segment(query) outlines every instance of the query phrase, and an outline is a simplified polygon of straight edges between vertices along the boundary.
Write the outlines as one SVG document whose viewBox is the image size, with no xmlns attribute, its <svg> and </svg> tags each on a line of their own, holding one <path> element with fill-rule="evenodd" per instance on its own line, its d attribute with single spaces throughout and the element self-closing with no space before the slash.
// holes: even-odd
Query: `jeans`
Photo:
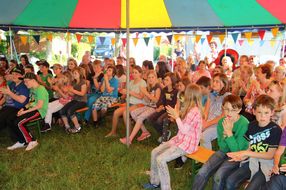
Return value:
<svg viewBox="0 0 286 190">
<path fill-rule="evenodd" d="M 212 145 L 211 142 L 217 138 L 217 124 L 213 125 L 209 127 L 204 131 L 203 130 L 202 136 L 200 141 L 200 145 L 208 149 L 212 149 Z"/>
<path fill-rule="evenodd" d="M 232 162 L 228 161 L 228 158 L 226 154 L 221 151 L 216 151 L 202 167 L 199 171 L 195 178 L 192 188 L 194 190 L 199 190 L 204 189 L 210 177 L 215 173 L 214 178 L 213 190 L 214 189 L 224 189 L 225 181 L 232 171 L 239 167 L 239 162 Z"/>
<path fill-rule="evenodd" d="M 244 182 L 251 177 L 251 172 L 249 168 L 249 162 L 245 163 L 244 163 L 234 172 L 226 179 L 226 189 L 231 190 L 239 188 L 240 185 Z"/>
<path fill-rule="evenodd" d="M 85 113 L 84 118 L 86 121 L 90 121 L 88 120 L 90 119 L 93 108 L 93 105 L 95 102 L 100 96 L 100 94 L 98 93 L 94 93 L 96 94 L 90 94 L 88 98 L 87 105 L 88 109 Z"/>
<path fill-rule="evenodd" d="M 262 186 L 261 190 L 282 190 L 286 189 L 286 176 L 284 175 L 275 175 L 271 177 L 270 181 L 265 184 L 267 185 Z"/>
<path fill-rule="evenodd" d="M 78 100 L 72 100 L 72 101 L 68 103 L 59 111 L 61 116 L 64 117 L 70 118 L 71 119 L 76 116 L 76 110 L 83 108 L 86 106 L 86 102 L 76 101 Z"/>
<path fill-rule="evenodd" d="M 162 111 L 153 113 L 148 119 L 148 120 L 151 124 L 162 137 L 163 134 L 163 120 L 166 118 L 168 118 L 168 115 L 166 111 L 164 110 Z"/>
</svg>

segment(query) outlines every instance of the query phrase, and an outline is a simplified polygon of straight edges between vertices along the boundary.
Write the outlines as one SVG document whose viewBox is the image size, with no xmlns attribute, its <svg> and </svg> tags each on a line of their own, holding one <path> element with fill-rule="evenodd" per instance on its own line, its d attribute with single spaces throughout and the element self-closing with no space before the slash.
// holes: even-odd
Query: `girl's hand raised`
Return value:
<svg viewBox="0 0 286 190">
<path fill-rule="evenodd" d="M 170 117 L 176 120 L 178 117 L 179 119 L 179 111 L 176 109 L 175 109 L 168 105 L 167 107 L 166 105 L 166 109 L 169 116 Z"/>
</svg>

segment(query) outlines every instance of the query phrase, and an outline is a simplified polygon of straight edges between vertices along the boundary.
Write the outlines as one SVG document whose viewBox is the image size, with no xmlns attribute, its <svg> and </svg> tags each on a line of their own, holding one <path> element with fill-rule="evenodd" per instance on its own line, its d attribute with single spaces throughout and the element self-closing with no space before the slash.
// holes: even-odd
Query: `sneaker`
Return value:
<svg viewBox="0 0 286 190">
<path fill-rule="evenodd" d="M 169 130 L 167 130 L 162 136 L 162 142 L 166 142 L 170 139 L 171 135 L 171 131 Z"/>
<path fill-rule="evenodd" d="M 183 167 L 184 163 L 181 157 L 179 157 L 178 159 L 177 157 L 175 164 L 174 169 L 179 170 L 181 170 Z"/>
<path fill-rule="evenodd" d="M 22 148 L 26 146 L 25 143 L 16 142 L 14 145 L 7 147 L 7 150 L 14 150 L 20 148 Z"/>
<path fill-rule="evenodd" d="M 148 184 L 144 184 L 143 187 L 145 189 L 155 189 L 160 188 L 160 185 L 150 184 L 152 183 L 146 183 Z"/>
<path fill-rule="evenodd" d="M 31 141 L 28 145 L 26 149 L 24 150 L 29 151 L 35 148 L 38 144 L 38 142 L 36 141 Z"/>
<path fill-rule="evenodd" d="M 42 128 L 41 129 L 42 134 L 43 133 L 51 130 L 51 126 L 47 123 L 46 122 Z"/>
<path fill-rule="evenodd" d="M 70 128 L 69 127 L 68 132 L 73 134 L 78 133 L 81 131 L 81 127 L 77 128 Z"/>
<path fill-rule="evenodd" d="M 162 138 L 163 140 L 162 136 L 158 138 L 157 141 L 160 145 L 162 142 Z"/>
</svg>

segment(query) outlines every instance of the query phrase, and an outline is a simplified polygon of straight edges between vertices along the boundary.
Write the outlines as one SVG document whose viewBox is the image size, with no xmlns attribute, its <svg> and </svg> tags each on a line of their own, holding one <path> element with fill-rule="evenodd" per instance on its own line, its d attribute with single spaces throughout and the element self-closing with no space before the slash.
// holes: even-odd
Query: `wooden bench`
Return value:
<svg viewBox="0 0 286 190">
<path fill-rule="evenodd" d="M 41 138 L 41 122 L 43 121 L 42 118 L 37 118 L 39 119 L 35 119 L 30 121 L 25 125 L 28 127 L 36 126 L 36 127 L 38 134 L 38 138 Z"/>
<path fill-rule="evenodd" d="M 186 157 L 192 159 L 191 162 L 191 182 L 193 183 L 194 178 L 199 168 L 196 166 L 196 162 L 205 163 L 206 163 L 209 158 L 214 154 L 214 152 L 213 150 L 207 149 L 203 147 L 199 146 L 197 151 L 191 154 L 186 155 Z"/>
</svg>

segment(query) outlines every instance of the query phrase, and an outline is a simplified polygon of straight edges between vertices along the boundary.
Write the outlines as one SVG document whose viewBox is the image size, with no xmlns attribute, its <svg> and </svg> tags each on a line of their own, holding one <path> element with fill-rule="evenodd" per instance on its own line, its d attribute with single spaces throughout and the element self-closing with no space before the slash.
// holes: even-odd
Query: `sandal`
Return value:
<svg viewBox="0 0 286 190">
<path fill-rule="evenodd" d="M 73 134 L 78 133 L 81 131 L 81 127 L 77 128 L 70 128 L 69 127 L 68 132 Z"/>
<path fill-rule="evenodd" d="M 139 142 L 144 140 L 150 137 L 152 135 L 148 132 L 144 132 L 141 134 L 142 135 L 138 137 L 137 140 L 138 142 L 139 140 Z"/>
</svg>

